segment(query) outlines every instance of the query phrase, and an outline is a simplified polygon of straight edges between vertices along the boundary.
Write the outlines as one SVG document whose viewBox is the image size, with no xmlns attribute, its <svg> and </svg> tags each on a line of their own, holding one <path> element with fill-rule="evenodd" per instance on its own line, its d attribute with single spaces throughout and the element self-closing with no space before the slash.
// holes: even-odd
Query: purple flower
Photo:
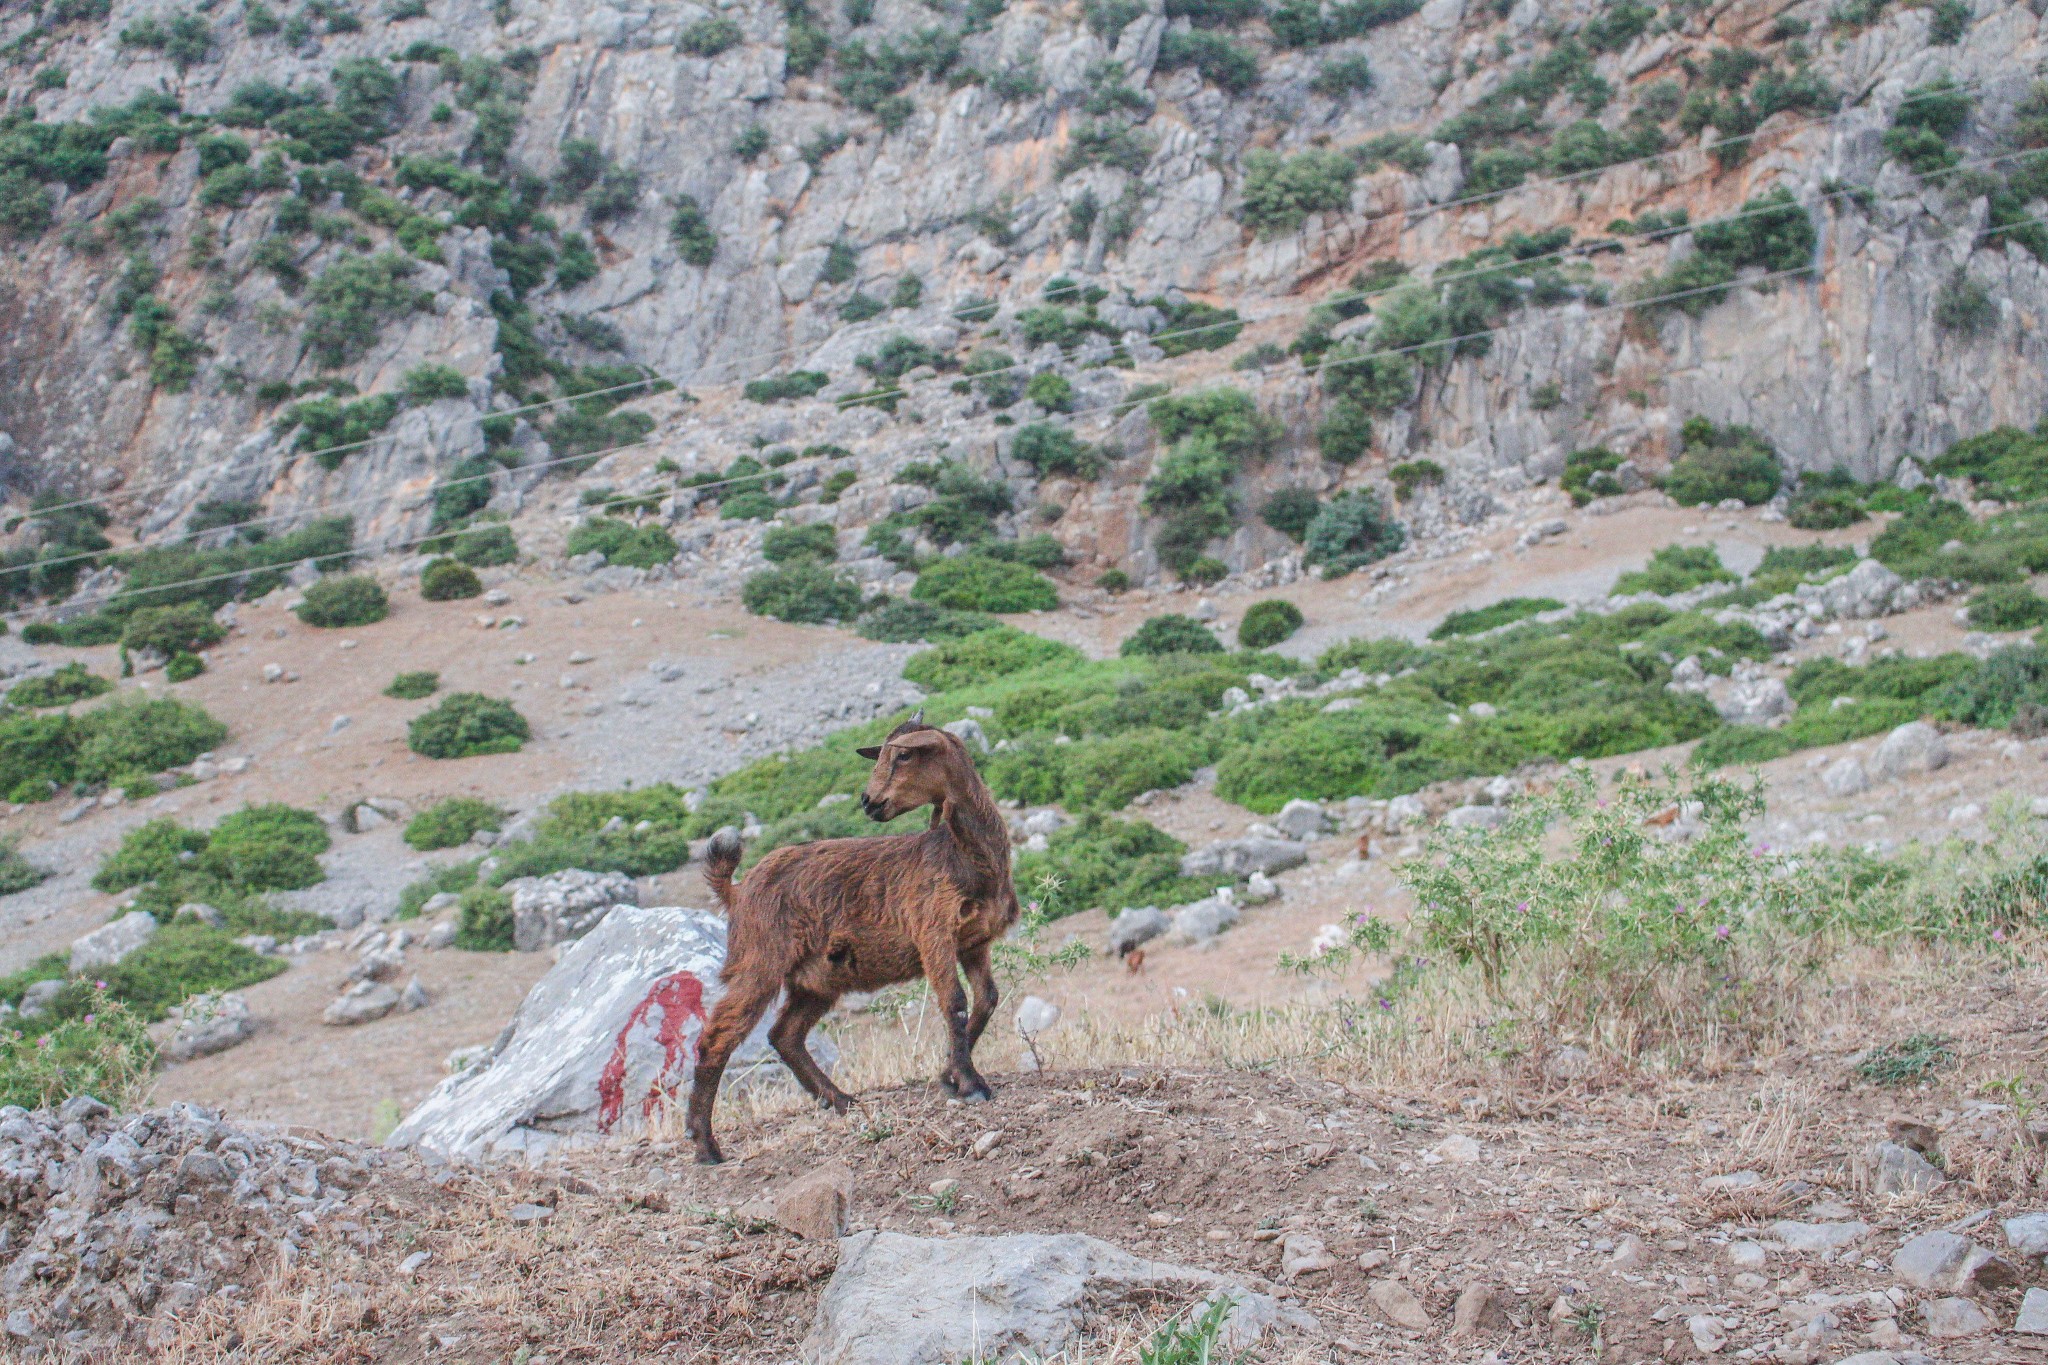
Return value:
<svg viewBox="0 0 2048 1365">
<path fill-rule="evenodd" d="M 92 1013 L 88 1013 L 83 1020 L 84 1023 L 89 1025 L 95 1022 L 96 1014 Z"/>
<path fill-rule="evenodd" d="M 1526 914 L 1530 909 L 1530 902 L 1526 901 L 1519 902 L 1516 908 L 1518 912 Z"/>
<path fill-rule="evenodd" d="M 2002 928 L 1998 928 L 1993 930 L 1991 937 L 1994 942 L 2003 943 L 2006 941 L 2006 935 Z"/>
<path fill-rule="evenodd" d="M 1717 939 L 1725 941 L 1731 937 L 1732 931 L 1731 927 L 1726 924 L 1721 924 L 1716 927 L 1715 932 Z"/>
<path fill-rule="evenodd" d="M 1388 1011 L 1392 1009 L 1393 1005 L 1391 1001 L 1383 996 L 1378 999 L 1379 1007 L 1384 1011 Z"/>
</svg>

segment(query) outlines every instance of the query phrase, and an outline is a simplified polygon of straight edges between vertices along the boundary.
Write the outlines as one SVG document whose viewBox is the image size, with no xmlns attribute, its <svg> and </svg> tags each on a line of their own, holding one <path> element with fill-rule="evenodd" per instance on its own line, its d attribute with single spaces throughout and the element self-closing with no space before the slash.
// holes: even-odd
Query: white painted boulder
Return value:
<svg viewBox="0 0 2048 1365">
<path fill-rule="evenodd" d="M 484 1059 L 442 1082 L 394 1131 L 387 1142 L 462 1161 L 526 1156 L 636 1130 L 687 1094 L 697 1042 L 709 1010 L 722 993 L 720 974 L 726 951 L 726 921 L 698 908 L 616 906 L 587 934 L 564 945 L 556 965 L 536 984 Z M 727 1073 L 727 1087 L 789 1077 L 765 1040 L 776 1010 L 771 1008 L 736 1054 Z M 813 1032 L 810 1051 L 829 1072 L 838 1060 L 829 1037 Z"/>
</svg>

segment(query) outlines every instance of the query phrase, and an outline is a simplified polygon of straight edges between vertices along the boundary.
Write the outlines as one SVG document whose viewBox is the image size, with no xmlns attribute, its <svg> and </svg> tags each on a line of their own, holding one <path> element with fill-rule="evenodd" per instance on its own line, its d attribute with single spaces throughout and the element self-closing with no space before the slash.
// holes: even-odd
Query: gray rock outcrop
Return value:
<svg viewBox="0 0 2048 1365">
<path fill-rule="evenodd" d="M 514 922 L 514 948 L 523 952 L 539 951 L 587 934 L 615 906 L 637 904 L 638 896 L 632 878 L 623 873 L 569 869 L 539 877 L 519 878 L 505 882 L 502 889 L 510 896 Z"/>
<path fill-rule="evenodd" d="M 70 971 L 76 975 L 117 964 L 152 939 L 158 928 L 156 919 L 146 911 L 134 910 L 74 941 L 70 951 Z"/>
<path fill-rule="evenodd" d="M 1935 727 L 1923 721 L 1913 721 L 1901 725 L 1890 732 L 1877 748 L 1870 765 L 1871 774 L 1880 779 L 1891 780 L 1913 774 L 1935 771 L 1945 766 L 1949 758 L 1947 742 Z"/>
<path fill-rule="evenodd" d="M 1077 1234 L 923 1238 L 892 1232 L 862 1231 L 842 1240 L 838 1266 L 827 1285 L 800 1353 L 805 1365 L 955 1365 L 964 1360 L 1007 1361 L 1050 1357 L 1078 1343 L 1094 1320 L 1132 1308 L 1153 1312 L 1162 1300 L 1191 1303 L 1226 1294 L 1233 1303 L 1218 1341 L 1230 1353 L 1247 1350 L 1270 1331 L 1314 1329 L 1314 1318 L 1205 1270 L 1139 1258 L 1099 1239 Z"/>
<path fill-rule="evenodd" d="M 1259 871 L 1269 876 L 1305 864 L 1308 854 L 1303 845 L 1293 840 L 1248 836 L 1242 838 L 1215 842 L 1192 851 L 1182 857 L 1180 867 L 1183 876 L 1243 878 Z"/>
</svg>

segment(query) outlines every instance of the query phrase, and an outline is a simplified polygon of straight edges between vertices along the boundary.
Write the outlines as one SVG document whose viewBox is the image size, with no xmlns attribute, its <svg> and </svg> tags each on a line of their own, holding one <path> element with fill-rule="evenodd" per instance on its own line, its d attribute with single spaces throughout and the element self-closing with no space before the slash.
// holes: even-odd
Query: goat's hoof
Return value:
<svg viewBox="0 0 2048 1365">
<path fill-rule="evenodd" d="M 937 1085 L 948 1097 L 960 1098 L 961 1090 L 958 1079 L 951 1073 L 942 1073 L 937 1079 Z"/>
<path fill-rule="evenodd" d="M 963 1102 L 973 1104 L 989 1101 L 993 1099 L 993 1092 L 985 1082 L 977 1079 L 972 1085 L 959 1091 L 958 1096 Z"/>
<path fill-rule="evenodd" d="M 821 1102 L 821 1107 L 828 1109 L 835 1114 L 843 1116 L 849 1112 L 852 1106 L 852 1101 L 850 1097 L 843 1094 L 825 1097 Z"/>
<path fill-rule="evenodd" d="M 712 1145 L 700 1145 L 697 1149 L 695 1157 L 696 1164 L 708 1166 L 722 1164 L 724 1160 L 722 1153 L 713 1143 Z"/>
</svg>

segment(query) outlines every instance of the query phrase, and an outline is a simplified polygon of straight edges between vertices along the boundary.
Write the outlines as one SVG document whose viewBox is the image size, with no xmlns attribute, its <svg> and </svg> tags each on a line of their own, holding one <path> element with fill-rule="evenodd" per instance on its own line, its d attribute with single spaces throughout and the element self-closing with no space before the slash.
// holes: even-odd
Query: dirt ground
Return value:
<svg viewBox="0 0 2048 1365">
<path fill-rule="evenodd" d="M 1157 1259 L 1201 1266 L 1292 1300 L 1318 1317 L 1319 1331 L 1262 1347 L 1256 1361 L 1652 1361 L 1701 1359 L 1688 1320 L 1711 1315 L 1728 1337 L 1726 1354 L 1829 1362 L 1860 1350 L 1928 1345 L 1916 1291 L 1901 1291 L 1886 1262 L 1907 1235 L 1960 1222 L 1996 1242 L 1989 1220 L 2032 1209 L 2040 1155 L 2012 1157 L 2013 1114 L 1980 1098 L 1985 1078 L 2039 1065 L 2045 997 L 2038 972 L 1952 982 L 1946 1008 L 1881 989 L 1842 1000 L 1841 1021 L 1802 1046 L 1701 1081 L 1605 1076 L 1551 1084 L 1536 1065 L 1504 1089 L 1446 1075 L 1439 1085 L 1397 1095 L 1345 1078 L 1341 1061 L 1276 1056 L 1229 1071 L 1193 1066 L 1089 1068 L 1000 1076 L 994 1102 L 966 1107 L 921 1084 L 867 1092 L 847 1119 L 794 1111 L 722 1117 L 728 1164 L 700 1169 L 664 1132 L 527 1171 L 423 1173 L 406 1160 L 357 1201 L 362 1214 L 243 1311 L 194 1322 L 167 1361 L 226 1360 L 229 1325 L 274 1359 L 785 1362 L 807 1326 L 836 1249 L 781 1232 L 763 1201 L 789 1180 L 836 1160 L 855 1175 L 850 1224 L 923 1235 L 1079 1231 Z M 1900 1113 L 1937 1126 L 1953 1182 L 1934 1195 L 1876 1195 L 1854 1161 Z M 1941 1021 L 1955 1059 L 1918 1086 L 1880 1088 L 1853 1069 L 1864 1045 Z M 1787 1251 L 1769 1226 L 1777 1220 L 1869 1224 L 1868 1236 L 1840 1255 Z M 1996 1335 L 1931 1343 L 1949 1363 L 2048 1360 L 2027 1338 Z M 1507 1312 L 1500 1326 L 1451 1339 L 1452 1299 L 1474 1281 L 1493 1286 Z M 1397 1279 L 1431 1314 L 1427 1329 L 1397 1328 L 1374 1304 L 1372 1281 Z M 1287 1278 L 1280 1237 L 1316 1236 L 1330 1264 Z M 2043 1283 L 2040 1265 L 1979 1301 L 2008 1324 L 2024 1286 Z M 1074 1360 L 1134 1360 L 1126 1345 L 1076 1353 Z M 408 1278 L 390 1268 L 418 1250 L 431 1257 Z M 536 1222 L 510 1218 L 521 1202 L 549 1210 Z M 1704 1177 L 1738 1175 L 1717 1192 Z"/>
</svg>

